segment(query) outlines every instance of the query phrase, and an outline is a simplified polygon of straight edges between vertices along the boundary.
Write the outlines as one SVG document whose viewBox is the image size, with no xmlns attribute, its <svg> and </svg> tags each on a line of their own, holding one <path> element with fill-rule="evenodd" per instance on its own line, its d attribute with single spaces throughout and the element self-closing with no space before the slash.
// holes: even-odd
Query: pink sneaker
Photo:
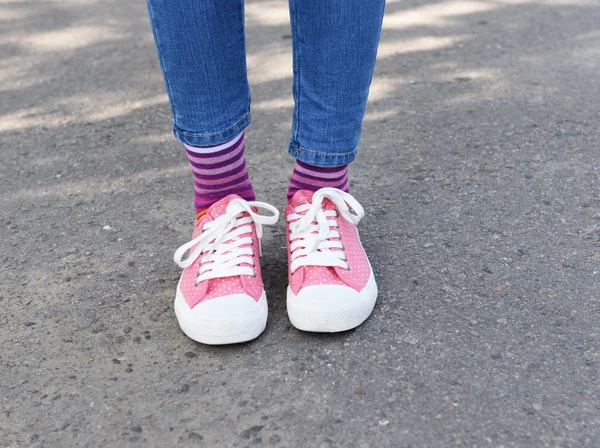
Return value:
<svg viewBox="0 0 600 448">
<path fill-rule="evenodd" d="M 377 296 L 377 287 L 372 269 L 359 238 L 356 225 L 364 215 L 363 207 L 349 194 L 334 188 L 322 188 L 315 192 L 301 190 L 296 192 L 286 210 L 289 274 L 289 286 L 287 290 L 287 308 L 289 317 L 293 325 L 300 330 L 316 332 L 337 332 L 352 329 L 366 320 L 373 310 Z"/>
<path fill-rule="evenodd" d="M 230 195 L 213 205 L 197 219 L 191 241 L 183 245 L 175 252 L 174 261 L 184 269 L 178 285 L 175 300 L 175 310 L 181 329 L 193 340 L 207 344 L 230 344 L 251 340 L 259 336 L 265 328 L 268 314 L 266 294 L 263 288 L 260 266 L 260 240 L 262 236 L 262 224 L 271 225 L 277 222 L 280 213 L 273 206 L 260 202 L 248 202 L 236 195 Z M 259 208 L 272 212 L 271 216 L 258 215 Z M 183 261 L 183 256 L 189 249 L 190 255 Z"/>
</svg>

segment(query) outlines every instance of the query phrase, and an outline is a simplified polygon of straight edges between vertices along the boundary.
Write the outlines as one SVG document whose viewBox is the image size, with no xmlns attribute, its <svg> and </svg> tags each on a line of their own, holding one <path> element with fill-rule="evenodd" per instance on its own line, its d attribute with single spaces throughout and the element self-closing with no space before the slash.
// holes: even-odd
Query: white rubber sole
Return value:
<svg viewBox="0 0 600 448">
<path fill-rule="evenodd" d="M 338 332 L 350 330 L 360 325 L 370 316 L 376 302 L 378 292 L 376 282 L 372 272 L 364 289 L 359 292 L 347 286 L 333 285 L 322 285 L 308 286 L 301 289 L 298 295 L 294 294 L 289 286 L 287 290 L 287 309 L 289 318 L 293 326 L 300 330 L 312 332 Z"/>
<path fill-rule="evenodd" d="M 258 302 L 248 295 L 242 294 L 235 294 L 205 301 L 200 303 L 193 308 L 189 307 L 178 287 L 174 304 L 175 312 L 182 331 L 193 340 L 204 344 L 217 345 L 240 343 L 255 339 L 264 331 L 267 322 L 268 310 L 266 295 L 264 289 Z"/>
</svg>

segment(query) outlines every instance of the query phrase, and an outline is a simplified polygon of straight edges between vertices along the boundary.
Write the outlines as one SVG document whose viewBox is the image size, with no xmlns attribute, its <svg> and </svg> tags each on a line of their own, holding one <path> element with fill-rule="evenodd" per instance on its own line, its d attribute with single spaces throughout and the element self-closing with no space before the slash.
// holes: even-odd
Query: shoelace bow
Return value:
<svg viewBox="0 0 600 448">
<path fill-rule="evenodd" d="M 349 270 L 345 249 L 340 234 L 336 229 L 340 226 L 334 218 L 341 216 L 348 221 L 356 225 L 364 216 L 364 209 L 353 196 L 338 189 L 332 188 L 322 188 L 313 194 L 312 204 L 301 205 L 295 208 L 294 213 L 289 214 L 287 218 L 290 228 L 291 256 L 292 261 L 290 267 L 292 274 L 301 266 L 315 266 L 338 267 Z M 335 206 L 337 210 L 323 210 L 323 203 L 324 199 L 329 199 Z"/>
<path fill-rule="evenodd" d="M 254 201 L 250 202 L 237 198 L 229 203 L 224 214 L 214 220 L 203 225 L 201 234 L 192 240 L 178 248 L 174 255 L 174 262 L 184 269 L 194 264 L 199 259 L 199 270 L 196 285 L 205 280 L 242 275 L 256 276 L 254 259 L 253 242 L 251 222 L 255 223 L 256 233 L 259 243 L 262 236 L 262 225 L 271 225 L 276 223 L 279 217 L 279 211 L 268 203 Z M 261 215 L 255 212 L 252 208 L 268 210 L 272 215 Z M 189 256 L 183 260 L 183 255 L 191 249 Z M 242 216 L 245 211 L 250 216 Z"/>
</svg>

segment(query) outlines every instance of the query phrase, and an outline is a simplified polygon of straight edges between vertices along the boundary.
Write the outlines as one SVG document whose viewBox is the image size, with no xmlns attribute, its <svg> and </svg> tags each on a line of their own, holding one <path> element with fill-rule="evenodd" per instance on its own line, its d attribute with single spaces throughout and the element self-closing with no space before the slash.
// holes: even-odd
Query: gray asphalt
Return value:
<svg viewBox="0 0 600 448">
<path fill-rule="evenodd" d="M 173 250 L 189 239 L 193 222 L 191 178 L 181 146 L 170 134 L 170 113 L 143 3 L 112 0 L 5 0 L 0 2 L 0 225 L 0 447 L 276 446 L 285 447 L 600 447 L 600 26 L 600 4 L 596 0 L 390 1 L 359 156 L 351 169 L 353 193 L 368 212 L 360 231 L 378 278 L 381 293 L 372 317 L 357 330 L 335 336 L 300 333 L 289 324 L 285 310 L 286 267 L 283 223 L 265 232 L 263 267 L 271 307 L 266 333 L 250 344 L 208 348 L 186 338 L 179 329 L 171 306 L 180 269 L 172 262 Z M 249 167 L 259 198 L 282 208 L 292 159 L 285 152 L 291 120 L 291 41 L 285 0 L 247 0 L 249 65 L 253 90 L 254 122 L 248 132 Z"/>
</svg>

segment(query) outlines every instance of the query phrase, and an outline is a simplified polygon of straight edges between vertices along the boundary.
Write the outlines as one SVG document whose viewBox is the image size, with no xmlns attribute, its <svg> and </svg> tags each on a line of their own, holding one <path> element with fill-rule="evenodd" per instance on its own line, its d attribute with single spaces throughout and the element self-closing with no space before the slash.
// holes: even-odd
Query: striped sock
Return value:
<svg viewBox="0 0 600 448">
<path fill-rule="evenodd" d="M 186 152 L 191 166 L 194 179 L 194 204 L 198 214 L 214 203 L 230 194 L 236 194 L 249 201 L 255 200 L 255 194 L 246 167 L 244 134 L 243 132 L 235 138 L 225 143 L 216 146 L 206 147 L 196 147 L 185 144 Z"/>
<path fill-rule="evenodd" d="M 315 191 L 321 188 L 326 187 L 337 188 L 349 193 L 348 165 L 333 167 L 319 167 L 310 165 L 300 161 L 296 160 L 293 172 L 289 183 L 287 197 L 289 203 L 294 195 L 298 190 L 308 190 Z"/>
</svg>

